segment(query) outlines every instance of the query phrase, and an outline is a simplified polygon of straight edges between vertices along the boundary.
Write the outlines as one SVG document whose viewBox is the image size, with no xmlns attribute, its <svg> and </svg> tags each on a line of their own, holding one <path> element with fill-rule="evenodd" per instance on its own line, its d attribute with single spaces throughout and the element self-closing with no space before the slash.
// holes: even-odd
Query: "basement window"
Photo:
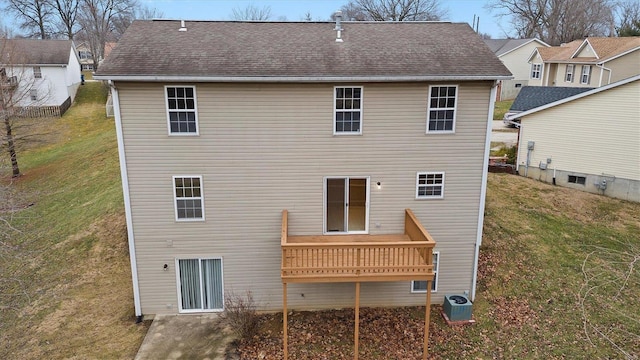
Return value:
<svg viewBox="0 0 640 360">
<path fill-rule="evenodd" d="M 569 175 L 568 177 L 568 181 L 569 183 L 573 183 L 581 185 L 585 185 L 586 183 L 586 177 L 582 176 Z"/>
<path fill-rule="evenodd" d="M 433 252 L 434 280 L 433 278 L 431 289 L 432 292 L 437 292 L 438 275 L 439 261 L 439 252 Z M 411 293 L 426 293 L 427 285 L 427 281 L 415 281 L 415 280 L 411 282 Z"/>
</svg>

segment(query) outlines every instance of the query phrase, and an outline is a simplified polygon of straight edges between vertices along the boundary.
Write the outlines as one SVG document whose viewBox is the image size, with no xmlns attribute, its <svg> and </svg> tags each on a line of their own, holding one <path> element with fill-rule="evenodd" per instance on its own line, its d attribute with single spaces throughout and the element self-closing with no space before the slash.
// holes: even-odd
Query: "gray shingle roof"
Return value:
<svg viewBox="0 0 640 360">
<path fill-rule="evenodd" d="M 525 86 L 520 91 L 509 111 L 525 111 L 576 95 L 593 89 L 594 88 L 572 87 L 558 87 L 536 86 Z"/>
<path fill-rule="evenodd" d="M 37 65 L 68 65 L 71 53 L 72 41 L 68 40 L 46 40 L 24 39 L 0 39 L 0 62 L 6 64 Z"/>
<path fill-rule="evenodd" d="M 336 42 L 335 22 L 232 22 L 186 21 L 187 31 L 179 31 L 180 21 L 154 20 L 150 21 L 134 21 L 111 54 L 98 69 L 97 76 L 103 78 L 126 77 L 219 77 L 223 78 L 246 77 L 310 77 L 314 78 L 331 77 L 466 77 L 503 78 L 512 75 L 466 23 L 414 22 L 342 22 L 344 42 Z"/>
<path fill-rule="evenodd" d="M 497 56 L 501 56 L 501 55 L 506 53 L 535 39 L 533 38 L 528 38 L 524 39 L 484 39 L 484 41 L 489 47 Z"/>
</svg>

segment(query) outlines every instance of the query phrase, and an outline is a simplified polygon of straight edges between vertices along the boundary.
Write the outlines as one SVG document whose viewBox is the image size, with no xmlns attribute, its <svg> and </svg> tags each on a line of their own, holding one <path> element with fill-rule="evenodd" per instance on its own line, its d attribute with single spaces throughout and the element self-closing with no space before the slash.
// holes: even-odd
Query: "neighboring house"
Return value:
<svg viewBox="0 0 640 360">
<path fill-rule="evenodd" d="M 514 99 L 518 94 L 521 88 L 528 85 L 530 74 L 530 66 L 528 60 L 533 52 L 539 47 L 550 47 L 544 42 L 535 38 L 530 38 L 526 39 L 485 39 L 484 41 L 495 54 L 511 72 L 514 78 L 511 80 L 504 80 L 500 81 L 499 93 L 498 100 L 507 100 Z"/>
<path fill-rule="evenodd" d="M 251 291 L 260 310 L 336 308 L 354 305 L 353 283 L 362 284 L 362 304 L 368 306 L 424 305 L 432 292 L 436 303 L 451 293 L 475 295 L 478 255 L 481 242 L 491 125 L 497 80 L 510 79 L 510 73 L 467 24 L 440 22 L 348 22 L 338 25 L 328 22 L 223 22 L 154 20 L 133 22 L 94 77 L 111 82 L 127 219 L 136 315 L 191 313 L 223 310 L 225 296 Z"/>
<path fill-rule="evenodd" d="M 76 46 L 76 47 L 80 61 L 82 71 L 94 71 L 95 69 L 93 55 L 90 48 L 86 42 L 82 42 Z"/>
<path fill-rule="evenodd" d="M 516 115 L 521 121 L 518 157 L 517 161 L 519 174 L 547 182 L 627 200 L 640 202 L 640 74 L 636 76 L 528 110 Z"/>
<path fill-rule="evenodd" d="M 528 60 L 530 67 L 530 78 L 529 85 L 538 86 L 597 87 L 606 85 L 640 74 L 640 37 L 589 37 L 583 40 L 576 40 L 560 46 L 537 48 Z"/>
<path fill-rule="evenodd" d="M 12 97 L 16 107 L 29 109 L 29 114 L 33 114 L 40 110 L 44 111 L 43 115 L 61 115 L 71 105 L 81 81 L 80 77 L 81 73 L 79 60 L 73 42 L 67 40 L 0 39 L 0 69 L 4 69 L 4 74 L 17 84 Z"/>
<path fill-rule="evenodd" d="M 592 88 L 558 87 L 525 86 L 522 89 L 514 101 L 509 110 L 505 115 L 504 122 L 507 125 L 517 125 L 520 121 L 516 114 L 533 109 L 589 90 Z"/>
</svg>

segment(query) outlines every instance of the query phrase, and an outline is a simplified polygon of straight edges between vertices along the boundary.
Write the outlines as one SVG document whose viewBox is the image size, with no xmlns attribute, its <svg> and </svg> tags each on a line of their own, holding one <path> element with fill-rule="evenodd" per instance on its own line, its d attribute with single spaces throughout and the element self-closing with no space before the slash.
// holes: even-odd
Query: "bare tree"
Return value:
<svg viewBox="0 0 640 360">
<path fill-rule="evenodd" d="M 98 64 L 99 60 L 103 58 L 105 43 L 109 41 L 115 40 L 122 34 L 116 33 L 115 22 L 122 17 L 128 17 L 133 18 L 137 4 L 136 0 L 81 0 L 81 10 L 78 16 L 79 22 L 83 29 L 82 37 L 88 43 L 94 60 L 94 64 Z"/>
<path fill-rule="evenodd" d="M 617 22 L 616 31 L 617 35 L 622 37 L 629 36 L 640 36 L 640 1 L 634 0 L 625 0 L 627 1 L 622 1 L 618 4 L 617 13 Z"/>
<path fill-rule="evenodd" d="M 346 19 L 358 21 L 368 20 L 379 21 L 430 21 L 441 20 L 447 16 L 447 12 L 442 6 L 439 0 L 351 0 L 341 8 L 341 10 Z"/>
<path fill-rule="evenodd" d="M 252 4 L 242 8 L 237 7 L 232 9 L 231 19 L 239 21 L 242 20 L 256 21 L 260 21 L 269 20 L 272 15 L 270 6 L 265 6 L 260 8 Z"/>
<path fill-rule="evenodd" d="M 613 22 L 613 15 L 615 4 L 612 0 L 492 0 L 487 7 L 498 12 L 498 18 L 508 17 L 518 37 L 536 37 L 552 45 L 557 45 L 590 36 L 599 36 L 610 35 Z"/>
<path fill-rule="evenodd" d="M 49 0 L 7 0 L 6 11 L 14 15 L 18 21 L 20 29 L 27 31 L 27 37 L 38 37 L 42 39 L 50 38 L 52 31 L 52 24 L 54 12 Z"/>
<path fill-rule="evenodd" d="M 54 13 L 58 30 L 62 35 L 72 41 L 79 28 L 78 19 L 78 8 L 81 0 L 49 0 L 54 10 Z"/>
<path fill-rule="evenodd" d="M 23 117 L 23 110 L 42 105 L 51 97 L 51 89 L 45 79 L 36 79 L 35 68 L 29 64 L 24 42 L 29 40 L 7 39 L 0 39 L 0 120 L 2 124 L 3 130 L 0 134 L 0 148 L 8 154 L 11 165 L 13 178 L 21 175 L 17 154 L 19 143 L 24 143 L 28 140 L 32 140 L 42 134 L 31 132 L 28 128 L 35 124 L 27 118 Z"/>
<path fill-rule="evenodd" d="M 117 38 L 121 37 L 134 20 L 146 20 L 159 19 L 164 17 L 163 13 L 155 8 L 151 8 L 145 5 L 137 4 L 133 4 L 130 11 L 123 12 L 119 14 L 114 18 L 113 23 L 113 29 L 114 37 Z"/>
</svg>

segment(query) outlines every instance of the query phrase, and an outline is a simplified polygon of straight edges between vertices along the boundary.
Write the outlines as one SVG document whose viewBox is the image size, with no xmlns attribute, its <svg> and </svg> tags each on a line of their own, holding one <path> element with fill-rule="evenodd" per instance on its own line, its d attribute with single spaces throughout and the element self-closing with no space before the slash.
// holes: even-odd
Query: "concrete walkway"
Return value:
<svg viewBox="0 0 640 360">
<path fill-rule="evenodd" d="M 217 314 L 200 314 L 198 315 L 161 315 L 155 317 L 135 358 L 137 360 L 168 360 L 187 359 L 226 360 L 225 351 L 234 338 L 230 330 L 222 325 Z"/>
</svg>

